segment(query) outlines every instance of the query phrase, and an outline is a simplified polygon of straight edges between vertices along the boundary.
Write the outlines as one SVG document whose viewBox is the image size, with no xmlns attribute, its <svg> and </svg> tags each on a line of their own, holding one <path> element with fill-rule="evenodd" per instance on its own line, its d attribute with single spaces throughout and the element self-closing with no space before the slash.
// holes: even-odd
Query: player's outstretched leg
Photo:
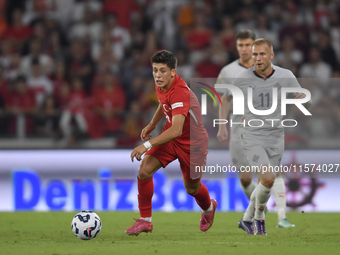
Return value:
<svg viewBox="0 0 340 255">
<path fill-rule="evenodd" d="M 242 178 L 242 176 L 240 173 L 240 177 L 241 187 L 244 193 L 248 198 L 250 200 L 251 195 L 256 187 L 256 186 L 255 182 L 251 179 L 251 175 L 250 174 L 250 178 Z"/>
<path fill-rule="evenodd" d="M 274 178 L 266 177 L 268 178 L 261 178 L 261 182 L 258 185 L 256 189 L 255 206 L 254 227 L 254 235 L 267 235 L 266 231 L 265 230 L 265 215 L 264 210 L 269 199 L 272 186 L 276 177 L 271 173 L 270 172 L 269 175 L 272 175 Z"/>
<path fill-rule="evenodd" d="M 187 193 L 194 197 L 197 203 L 201 208 L 202 209 L 202 213 L 200 223 L 200 230 L 205 232 L 206 231 L 212 226 L 217 205 L 218 205 L 217 201 L 213 199 L 210 199 L 209 191 L 205 185 L 199 181 L 194 183 L 188 181 L 184 179 L 184 185 L 186 189 Z"/>
<path fill-rule="evenodd" d="M 141 218 L 139 219 L 134 219 L 135 223 L 130 227 L 125 230 L 126 234 L 131 235 L 138 235 L 142 232 L 152 232 L 153 228 L 152 217 L 152 197 L 154 192 L 153 175 L 161 166 L 159 160 L 152 156 L 146 155 L 143 160 L 139 169 L 137 180 L 138 180 L 138 201 L 140 214 Z"/>
<path fill-rule="evenodd" d="M 252 221 L 253 218 L 255 213 L 255 202 L 257 187 L 256 187 L 252 193 L 250 197 L 250 201 L 247 209 L 244 215 L 238 223 L 239 228 L 243 229 L 246 233 L 247 234 L 254 234 L 253 230 Z"/>
<path fill-rule="evenodd" d="M 153 228 L 153 224 L 151 219 L 152 211 L 152 206 L 151 202 L 153 194 L 154 187 L 153 184 L 153 178 L 151 177 L 150 179 L 146 180 L 140 180 L 138 177 L 138 189 L 139 193 L 138 196 L 139 207 L 141 218 L 142 219 L 134 219 L 135 223 L 130 227 L 125 230 L 126 234 L 131 235 L 138 235 L 142 232 L 152 232 Z"/>
<path fill-rule="evenodd" d="M 295 225 L 290 223 L 287 218 L 286 215 L 286 189 L 284 181 L 282 177 L 278 176 L 279 177 L 276 177 L 272 188 L 272 192 L 273 196 L 274 196 L 278 214 L 278 222 L 277 227 L 284 228 L 295 227 Z"/>
</svg>

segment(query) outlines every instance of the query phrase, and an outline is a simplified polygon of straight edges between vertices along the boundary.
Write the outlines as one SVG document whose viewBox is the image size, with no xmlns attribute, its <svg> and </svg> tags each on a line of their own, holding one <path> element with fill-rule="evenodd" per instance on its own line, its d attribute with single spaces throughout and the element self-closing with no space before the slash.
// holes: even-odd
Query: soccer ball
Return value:
<svg viewBox="0 0 340 255">
<path fill-rule="evenodd" d="M 95 212 L 89 211 L 81 211 L 75 215 L 72 221 L 71 226 L 74 235 L 80 239 L 85 240 L 89 240 L 94 238 L 100 233 L 102 225 L 101 221 L 99 217 Z"/>
</svg>

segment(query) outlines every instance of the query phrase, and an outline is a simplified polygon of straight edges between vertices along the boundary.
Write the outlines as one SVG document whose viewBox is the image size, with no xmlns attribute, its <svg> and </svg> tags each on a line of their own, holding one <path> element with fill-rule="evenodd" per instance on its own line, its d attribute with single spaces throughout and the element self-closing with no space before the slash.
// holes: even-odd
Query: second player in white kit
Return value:
<svg viewBox="0 0 340 255">
<path fill-rule="evenodd" d="M 244 71 L 253 66 L 252 53 L 252 44 L 255 39 L 255 36 L 253 32 L 249 30 L 243 30 L 238 33 L 236 37 L 236 45 L 240 57 L 236 60 L 223 68 L 218 77 L 217 84 L 231 84 L 237 74 Z M 251 165 L 246 157 L 239 133 L 241 125 L 235 125 L 230 128 L 230 142 L 229 147 L 233 165 L 239 170 L 243 167 L 247 167 Z M 284 182 L 280 175 L 276 179 L 272 190 L 275 200 L 278 213 L 278 227 L 295 227 L 295 225 L 290 223 L 289 222 L 286 217 L 286 191 Z M 249 171 L 244 173 L 240 173 L 241 186 L 244 192 L 249 199 L 256 185 L 252 179 L 252 175 Z M 222 103 L 223 107 L 220 107 L 219 118 L 222 119 L 226 119 L 228 115 L 230 107 L 230 103 L 232 98 L 230 95 L 226 97 L 222 97 Z M 217 136 L 220 141 L 225 141 L 228 137 L 228 133 L 226 125 L 219 125 L 219 131 Z M 230 120 L 234 123 L 241 123 L 243 116 L 230 114 Z M 219 93 L 224 94 L 227 90 L 216 89 Z M 263 94 L 263 100 L 266 100 L 265 95 L 267 94 Z M 276 161 L 282 159 L 276 157 Z M 283 150 L 283 142 L 282 144 L 282 152 Z"/>
<path fill-rule="evenodd" d="M 259 39 L 253 42 L 252 49 L 252 55 L 254 67 L 237 74 L 233 80 L 232 85 L 236 86 L 241 89 L 245 98 L 250 98 L 251 102 L 250 105 L 245 99 L 244 110 L 244 117 L 245 125 L 241 127 L 239 133 L 246 156 L 251 166 L 258 167 L 258 175 L 260 182 L 252 193 L 248 207 L 243 217 L 239 223 L 239 227 L 246 231 L 247 234 L 266 235 L 264 210 L 270 196 L 271 191 L 276 180 L 281 178 L 276 178 L 276 173 L 269 168 L 279 166 L 284 149 L 284 129 L 282 123 L 280 90 L 283 88 L 300 88 L 300 85 L 291 71 L 275 66 L 271 64 L 274 54 L 271 43 L 265 39 Z M 301 93 L 293 93 L 294 99 L 302 99 L 306 96 Z M 263 115 L 255 110 L 266 110 L 271 113 Z M 251 126 L 249 120 L 254 120 L 263 124 L 252 125 Z M 308 101 L 304 106 L 308 108 L 310 105 Z M 228 90 L 223 97 L 226 97 L 229 92 Z M 252 219 L 254 219 L 254 228 L 252 225 Z M 274 91 L 278 92 L 275 95 Z M 275 109 L 271 111 L 268 109 Z"/>
</svg>

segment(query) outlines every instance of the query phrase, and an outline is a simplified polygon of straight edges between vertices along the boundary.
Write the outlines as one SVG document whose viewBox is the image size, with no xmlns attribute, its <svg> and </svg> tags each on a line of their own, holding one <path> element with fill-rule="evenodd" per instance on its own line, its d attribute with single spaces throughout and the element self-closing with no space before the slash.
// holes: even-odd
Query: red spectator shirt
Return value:
<svg viewBox="0 0 340 255">
<path fill-rule="evenodd" d="M 183 127 L 181 136 L 175 139 L 177 142 L 187 148 L 187 146 L 196 146 L 202 144 L 202 141 L 208 141 L 208 134 L 203 125 L 202 121 L 201 108 L 198 100 L 195 95 L 190 89 L 185 82 L 180 76 L 176 75 L 176 76 L 170 88 L 165 92 L 156 86 L 156 91 L 158 100 L 162 106 L 163 112 L 166 118 L 166 123 L 164 128 L 162 132 L 170 128 L 172 125 L 171 121 L 173 116 L 179 114 L 183 114 L 186 118 Z"/>
<path fill-rule="evenodd" d="M 8 93 L 5 99 L 5 105 L 8 107 L 16 107 L 22 110 L 29 110 L 36 106 L 36 103 L 34 91 L 28 89 L 25 94 L 20 94 L 16 92 L 8 92 Z M 26 133 L 30 134 L 33 130 L 33 118 L 29 116 L 26 116 Z M 11 118 L 9 122 L 9 129 L 10 133 L 14 134 L 16 131 L 16 118 Z"/>
<path fill-rule="evenodd" d="M 203 31 L 192 30 L 189 34 L 186 40 L 189 48 L 192 51 L 197 50 L 201 50 L 208 46 L 210 44 L 212 35 L 210 30 L 207 29 Z"/>
<path fill-rule="evenodd" d="M 5 102 L 6 106 L 13 107 L 17 107 L 23 110 L 28 110 L 35 106 L 36 105 L 35 94 L 33 90 L 28 89 L 26 93 L 24 94 L 20 94 L 15 92 L 9 93 L 7 95 Z"/>
<path fill-rule="evenodd" d="M 94 105 L 97 107 L 104 109 L 124 109 L 126 105 L 125 93 L 121 87 L 117 85 L 116 84 L 114 88 L 112 91 L 108 91 L 104 89 L 98 89 L 95 94 L 94 97 Z M 115 132 L 120 130 L 120 129 L 123 124 L 122 118 L 118 116 L 114 116 L 108 120 L 105 120 L 104 123 L 100 123 L 106 127 L 102 127 L 106 130 L 105 131 Z"/>
<path fill-rule="evenodd" d="M 9 39 L 13 39 L 21 42 L 29 38 L 32 34 L 32 28 L 28 26 L 22 26 L 21 28 L 17 28 L 13 26 L 9 26 L 4 32 L 1 37 L 2 40 Z"/>
<path fill-rule="evenodd" d="M 135 1 L 129 0 L 109 0 L 104 3 L 104 4 L 102 8 L 102 12 L 105 13 L 112 13 L 116 15 L 117 17 L 118 22 L 119 26 L 129 29 L 130 29 L 131 23 L 131 12 L 138 12 L 138 14 L 141 10 L 140 7 Z"/>
<path fill-rule="evenodd" d="M 83 90 L 80 90 L 76 91 L 72 91 L 68 97 L 67 99 L 68 103 L 68 110 L 73 113 L 79 113 L 84 111 L 86 107 L 86 100 L 87 96 L 85 92 Z"/>
<path fill-rule="evenodd" d="M 214 77 L 218 77 L 220 72 L 221 68 L 220 66 L 210 61 L 204 61 L 206 62 L 202 62 L 198 64 L 197 63 L 196 69 L 198 73 L 199 73 L 201 78 L 207 78 Z"/>
<path fill-rule="evenodd" d="M 103 109 L 114 109 L 116 108 L 121 109 L 125 108 L 126 101 L 125 98 L 125 94 L 122 88 L 116 85 L 112 91 L 108 91 L 104 89 L 98 89 L 95 94 L 94 99 L 95 97 L 95 105 Z"/>
<path fill-rule="evenodd" d="M 0 96 L 4 99 L 6 97 L 7 93 L 7 82 L 6 80 L 2 80 L 0 83 Z"/>
</svg>

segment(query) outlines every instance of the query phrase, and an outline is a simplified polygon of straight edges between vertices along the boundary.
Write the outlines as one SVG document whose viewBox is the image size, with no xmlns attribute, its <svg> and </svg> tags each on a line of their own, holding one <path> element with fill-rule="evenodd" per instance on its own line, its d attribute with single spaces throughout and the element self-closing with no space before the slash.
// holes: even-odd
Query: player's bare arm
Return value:
<svg viewBox="0 0 340 255">
<path fill-rule="evenodd" d="M 296 97 L 294 98 L 297 99 L 302 99 L 306 97 L 306 95 L 302 93 L 297 93 Z M 311 100 L 307 102 L 302 105 L 307 109 L 308 109 L 310 108 L 312 104 L 311 105 Z"/>
<path fill-rule="evenodd" d="M 166 143 L 182 135 L 182 133 L 184 122 L 186 117 L 182 114 L 177 114 L 172 117 L 172 126 L 161 134 L 161 135 L 158 136 L 149 141 L 153 147 Z"/>
<path fill-rule="evenodd" d="M 153 138 L 149 142 L 153 148 L 154 147 L 168 142 L 182 135 L 182 132 L 185 119 L 185 116 L 181 114 L 177 114 L 172 117 L 172 126 L 157 137 Z M 133 150 L 131 154 L 132 163 L 135 157 L 139 162 L 141 160 L 141 156 L 148 150 L 144 144 L 141 144 Z"/>
<path fill-rule="evenodd" d="M 151 139 L 152 135 L 151 133 L 156 127 L 158 123 L 164 115 L 160 103 L 152 119 L 148 125 L 141 131 L 141 135 L 140 136 L 141 140 L 145 142 L 147 140 Z"/>
<path fill-rule="evenodd" d="M 222 119 L 226 119 L 229 113 L 230 108 L 230 104 L 232 97 L 225 93 L 222 97 L 222 105 L 219 106 L 219 118 Z M 228 138 L 228 133 L 227 129 L 226 124 L 222 124 L 220 125 L 219 126 L 219 130 L 217 136 L 218 140 L 221 142 L 226 141 Z"/>
</svg>

